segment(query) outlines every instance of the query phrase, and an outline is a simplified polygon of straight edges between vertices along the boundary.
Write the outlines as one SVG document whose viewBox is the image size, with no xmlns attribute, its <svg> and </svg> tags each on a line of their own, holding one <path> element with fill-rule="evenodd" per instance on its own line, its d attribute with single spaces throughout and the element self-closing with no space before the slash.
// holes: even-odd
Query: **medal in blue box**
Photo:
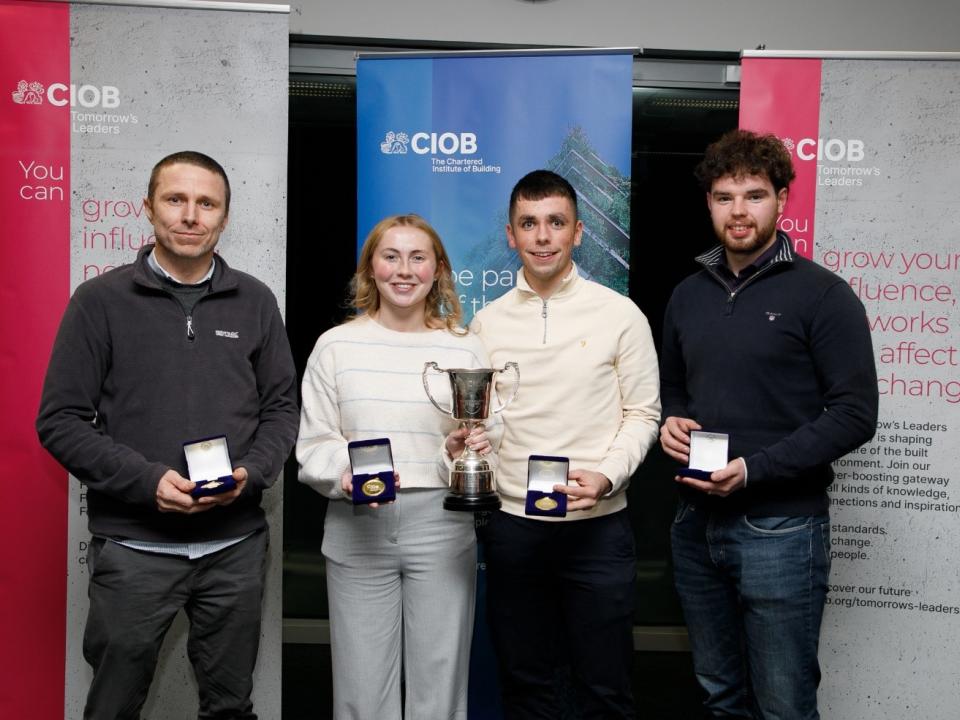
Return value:
<svg viewBox="0 0 960 720">
<path fill-rule="evenodd" d="M 352 500 L 355 505 L 388 502 L 396 499 L 395 476 L 390 441 L 386 438 L 348 442 L 348 448 L 352 477 Z"/>
<path fill-rule="evenodd" d="M 568 481 L 569 459 L 565 457 L 540 455 L 530 455 L 528 462 L 528 473 L 525 511 L 526 515 L 556 517 L 565 517 L 567 508 L 567 495 L 554 491 L 554 485 L 566 485 Z"/>
<path fill-rule="evenodd" d="M 220 435 L 188 442 L 183 445 L 188 471 L 189 478 L 196 484 L 190 495 L 196 498 L 228 492 L 236 487 L 226 436 Z"/>
</svg>

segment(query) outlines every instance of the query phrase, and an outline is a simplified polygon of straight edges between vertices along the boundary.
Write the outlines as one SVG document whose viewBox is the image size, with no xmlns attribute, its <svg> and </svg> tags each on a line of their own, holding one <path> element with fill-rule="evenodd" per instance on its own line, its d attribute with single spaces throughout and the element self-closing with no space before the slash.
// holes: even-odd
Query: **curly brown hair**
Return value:
<svg viewBox="0 0 960 720">
<path fill-rule="evenodd" d="M 779 138 L 772 134 L 760 134 L 745 130 L 736 129 L 728 132 L 707 148 L 704 159 L 695 169 L 694 173 L 702 188 L 709 193 L 715 181 L 723 177 L 730 176 L 737 178 L 749 175 L 765 176 L 769 179 L 776 193 L 789 186 L 795 176 L 790 154 Z"/>
<path fill-rule="evenodd" d="M 455 334 L 466 334 L 462 326 L 462 310 L 455 287 L 450 261 L 440 237 L 434 228 L 421 216 L 413 213 L 386 217 L 377 223 L 367 236 L 361 249 L 357 270 L 351 282 L 349 303 L 358 313 L 357 317 L 364 315 L 370 316 L 379 309 L 380 297 L 373 275 L 372 265 L 374 253 L 386 232 L 395 227 L 409 227 L 421 230 L 431 239 L 437 265 L 437 278 L 427 295 L 424 313 L 424 322 L 427 327 L 437 329 L 444 328 Z"/>
</svg>

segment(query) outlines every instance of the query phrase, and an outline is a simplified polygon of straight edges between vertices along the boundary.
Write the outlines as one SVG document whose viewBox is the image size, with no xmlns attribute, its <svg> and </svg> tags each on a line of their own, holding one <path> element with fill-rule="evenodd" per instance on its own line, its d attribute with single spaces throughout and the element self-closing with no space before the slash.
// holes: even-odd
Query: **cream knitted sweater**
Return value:
<svg viewBox="0 0 960 720">
<path fill-rule="evenodd" d="M 369 318 L 361 318 L 330 329 L 319 338 L 308 361 L 303 378 L 300 429 L 296 447 L 300 480 L 331 499 L 343 497 L 339 479 L 348 466 L 347 441 L 389 437 L 395 466 L 400 475 L 402 489 L 447 487 L 449 458 L 443 448 L 446 435 L 457 427 L 457 423 L 431 405 L 422 387 L 421 375 L 425 361 L 435 361 L 442 368 L 489 367 L 486 351 L 474 333 L 459 337 L 443 329 L 416 333 L 391 331 Z M 449 408 L 450 384 L 446 376 L 433 375 L 430 388 L 437 401 Z M 494 449 L 499 444 L 500 428 L 498 419 L 486 424 Z"/>
<path fill-rule="evenodd" d="M 627 506 L 624 492 L 630 478 L 658 436 L 660 409 L 657 358 L 647 319 L 631 300 L 597 283 L 581 278 L 575 266 L 560 288 L 545 302 L 526 283 L 521 269 L 515 288 L 480 311 L 473 324 L 496 367 L 507 361 L 519 362 L 520 386 L 516 400 L 503 412 L 504 434 L 500 450 L 497 483 L 506 512 L 523 516 L 528 458 L 532 454 L 569 456 L 571 469 L 594 470 L 607 476 L 614 489 L 590 510 L 571 512 L 565 520 L 577 520 L 613 513 Z"/>
</svg>

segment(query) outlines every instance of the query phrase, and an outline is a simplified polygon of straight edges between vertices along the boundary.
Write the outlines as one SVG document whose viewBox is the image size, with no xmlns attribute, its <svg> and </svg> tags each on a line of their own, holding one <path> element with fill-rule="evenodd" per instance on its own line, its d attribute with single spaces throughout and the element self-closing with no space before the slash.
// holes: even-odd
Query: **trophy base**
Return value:
<svg viewBox="0 0 960 720">
<path fill-rule="evenodd" d="M 444 509 L 453 511 L 474 512 L 480 512 L 498 510 L 501 506 L 501 502 L 499 496 L 494 492 L 490 492 L 474 495 L 461 495 L 454 493 L 448 493 L 444 498 L 443 505 Z"/>
</svg>

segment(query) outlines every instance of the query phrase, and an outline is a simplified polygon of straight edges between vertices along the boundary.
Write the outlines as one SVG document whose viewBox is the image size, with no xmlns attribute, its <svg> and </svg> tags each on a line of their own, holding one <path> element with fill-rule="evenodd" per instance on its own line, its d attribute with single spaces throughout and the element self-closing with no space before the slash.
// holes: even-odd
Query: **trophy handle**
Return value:
<svg viewBox="0 0 960 720">
<path fill-rule="evenodd" d="M 504 368 L 494 371 L 498 374 L 504 373 L 508 370 L 513 370 L 515 376 L 513 390 L 505 404 L 500 398 L 499 394 L 496 389 L 496 384 L 494 381 L 494 393 L 501 407 L 492 409 L 494 413 L 499 413 L 505 409 L 516 397 L 519 389 L 519 368 L 518 363 L 511 361 L 505 363 Z"/>
<path fill-rule="evenodd" d="M 430 361 L 424 364 L 422 375 L 422 381 L 424 389 L 431 403 L 439 410 L 448 416 L 453 417 L 453 407 L 447 409 L 441 406 L 434 398 L 431 394 L 427 378 L 428 370 L 433 369 L 439 373 L 443 373 L 447 372 L 439 367 L 436 362 Z"/>
</svg>

